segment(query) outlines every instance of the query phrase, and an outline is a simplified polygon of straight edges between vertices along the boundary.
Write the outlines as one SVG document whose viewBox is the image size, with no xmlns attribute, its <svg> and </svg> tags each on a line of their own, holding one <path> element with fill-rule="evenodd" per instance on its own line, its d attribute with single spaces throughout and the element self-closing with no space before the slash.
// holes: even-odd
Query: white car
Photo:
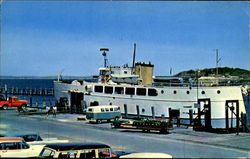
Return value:
<svg viewBox="0 0 250 159">
<path fill-rule="evenodd" d="M 41 138 L 41 137 L 38 133 L 34 132 L 24 131 L 15 131 L 13 132 L 7 132 L 0 134 L 0 137 L 20 137 L 24 139 L 29 145 L 39 145 L 43 144 L 43 145 L 51 143 L 65 143 L 70 141 L 68 140 L 59 140 L 56 138 L 44 138 L 46 139 Z"/>
<path fill-rule="evenodd" d="M 42 149 L 43 149 L 44 145 L 30 145 L 26 143 L 23 139 L 24 138 L 16 137 L 0 137 L 0 158 L 23 158 L 38 157 Z"/>
<path fill-rule="evenodd" d="M 121 156 L 118 158 L 172 158 L 172 156 L 168 154 L 164 153 L 152 153 L 144 152 L 142 153 L 133 153 Z"/>
</svg>

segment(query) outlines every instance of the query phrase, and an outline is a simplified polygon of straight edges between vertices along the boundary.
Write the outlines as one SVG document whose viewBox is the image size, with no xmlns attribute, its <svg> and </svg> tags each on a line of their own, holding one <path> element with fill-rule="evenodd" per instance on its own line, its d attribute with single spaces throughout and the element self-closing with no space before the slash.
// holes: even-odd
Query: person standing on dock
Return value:
<svg viewBox="0 0 250 159">
<path fill-rule="evenodd" d="M 49 115 L 50 110 L 51 112 L 51 107 L 47 106 L 46 106 L 47 118 Z"/>
<path fill-rule="evenodd" d="M 55 106 L 57 105 L 53 106 L 53 117 L 56 117 L 57 110 L 57 106 Z"/>
</svg>

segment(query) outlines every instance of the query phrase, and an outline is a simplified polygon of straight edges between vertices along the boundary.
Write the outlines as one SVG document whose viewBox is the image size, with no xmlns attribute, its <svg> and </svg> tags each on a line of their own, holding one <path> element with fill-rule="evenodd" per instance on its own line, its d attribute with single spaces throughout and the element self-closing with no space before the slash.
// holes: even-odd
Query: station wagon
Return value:
<svg viewBox="0 0 250 159">
<path fill-rule="evenodd" d="M 56 144 L 48 144 L 44 147 L 39 156 L 39 158 L 110 158 L 115 156 L 113 155 L 112 155 L 110 146 L 106 145 L 107 144 L 95 143 L 58 143 Z"/>
</svg>

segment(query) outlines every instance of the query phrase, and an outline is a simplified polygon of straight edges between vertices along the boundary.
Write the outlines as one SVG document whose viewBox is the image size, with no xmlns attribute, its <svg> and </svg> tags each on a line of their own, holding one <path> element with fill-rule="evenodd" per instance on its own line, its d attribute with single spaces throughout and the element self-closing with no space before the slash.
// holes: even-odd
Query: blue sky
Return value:
<svg viewBox="0 0 250 159">
<path fill-rule="evenodd" d="M 132 63 L 133 43 L 137 44 L 136 62 L 152 62 L 155 66 L 154 75 L 169 75 L 169 71 L 172 66 L 174 74 L 184 70 L 210 68 L 215 66 L 215 49 L 219 49 L 219 56 L 223 59 L 219 65 L 220 67 L 237 67 L 250 70 L 250 59 L 249 22 L 250 8 L 248 2 L 227 2 L 205 1 L 201 2 L 193 1 L 186 2 L 178 1 L 167 2 L 157 1 L 80 1 L 4 1 L 1 5 L 1 63 L 0 75 L 38 75 L 42 76 L 51 75 L 56 75 L 63 70 L 63 75 L 89 75 L 98 74 L 98 68 L 103 66 L 103 58 L 99 49 L 103 47 L 110 49 L 108 56 L 109 64 L 119 66 Z"/>
</svg>

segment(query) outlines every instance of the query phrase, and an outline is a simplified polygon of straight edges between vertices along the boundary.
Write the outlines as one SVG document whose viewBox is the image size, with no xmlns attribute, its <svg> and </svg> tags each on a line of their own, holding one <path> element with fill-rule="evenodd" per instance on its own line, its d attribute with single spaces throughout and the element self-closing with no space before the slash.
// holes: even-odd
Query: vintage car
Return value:
<svg viewBox="0 0 250 159">
<path fill-rule="evenodd" d="M 24 141 L 25 141 L 30 145 L 38 145 L 45 144 L 43 145 L 50 143 L 58 143 L 63 142 L 61 143 L 70 142 L 67 140 L 59 140 L 56 138 L 48 138 L 42 139 L 40 135 L 39 134 L 35 132 L 25 131 L 16 131 L 12 132 L 7 132 L 0 134 L 0 137 L 20 137 L 24 139 Z"/>
<path fill-rule="evenodd" d="M 56 144 L 49 144 L 45 145 L 39 156 L 39 158 L 107 158 L 116 157 L 116 155 L 112 153 L 110 146 L 106 145 L 107 144 L 95 143 L 58 143 Z"/>
<path fill-rule="evenodd" d="M 172 156 L 168 154 L 164 153 L 152 153 L 146 152 L 143 152 L 139 153 L 132 153 L 118 157 L 121 158 L 172 158 Z"/>
<path fill-rule="evenodd" d="M 0 137 L 0 158 L 33 158 L 38 157 L 39 154 L 43 148 L 44 145 L 30 145 L 26 143 L 23 139 L 24 138 L 16 137 Z"/>
</svg>

